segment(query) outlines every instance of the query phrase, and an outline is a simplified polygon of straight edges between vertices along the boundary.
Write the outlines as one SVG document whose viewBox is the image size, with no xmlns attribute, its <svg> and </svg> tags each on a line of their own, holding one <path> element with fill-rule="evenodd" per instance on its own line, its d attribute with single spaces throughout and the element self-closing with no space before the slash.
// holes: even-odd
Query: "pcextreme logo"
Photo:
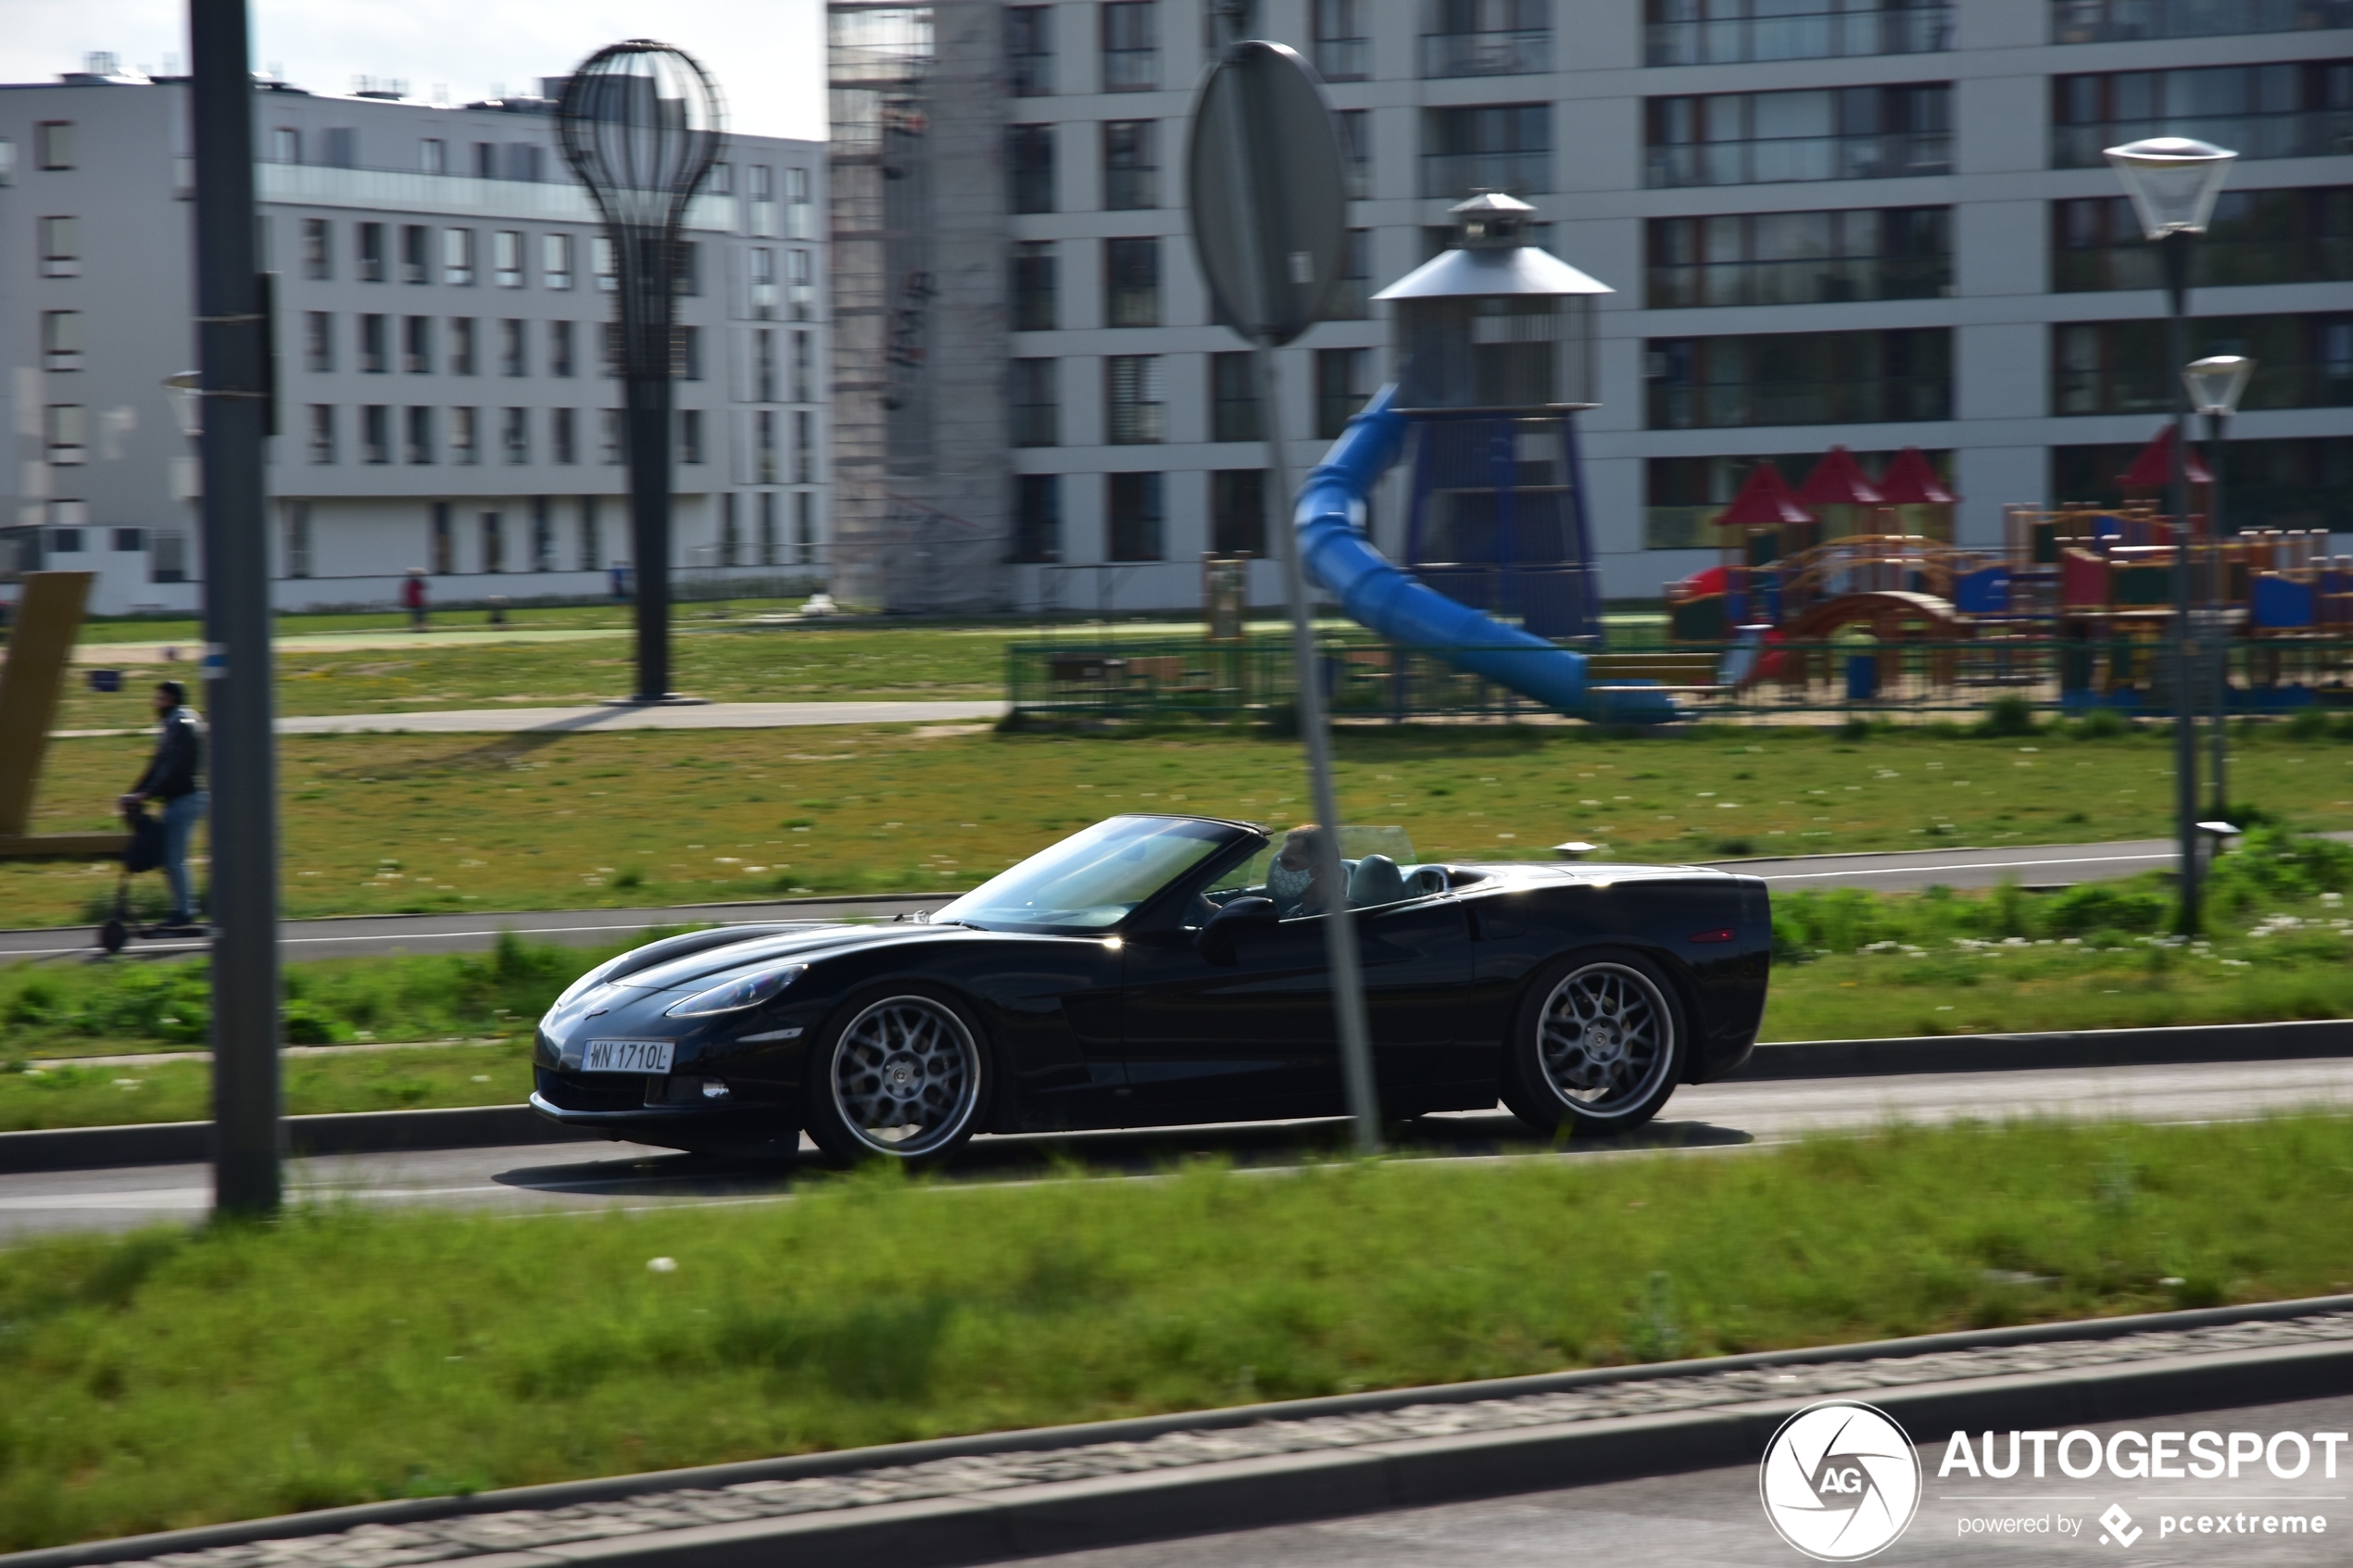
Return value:
<svg viewBox="0 0 2353 1568">
<path fill-rule="evenodd" d="M 1790 1417 L 1771 1438 L 1760 1467 L 1760 1495 L 1768 1519 L 1784 1541 L 1806 1556 L 1822 1562 L 1845 1562 L 1869 1558 L 1899 1539 L 1913 1520 L 1922 1491 L 1921 1469 L 1910 1439 L 1894 1420 L 1870 1404 L 1831 1399 L 1809 1406 Z"/>
</svg>

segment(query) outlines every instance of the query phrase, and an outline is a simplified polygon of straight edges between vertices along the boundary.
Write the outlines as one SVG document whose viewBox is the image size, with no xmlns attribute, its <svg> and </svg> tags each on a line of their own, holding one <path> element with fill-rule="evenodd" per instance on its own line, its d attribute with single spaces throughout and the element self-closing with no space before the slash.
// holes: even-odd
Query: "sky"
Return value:
<svg viewBox="0 0 2353 1568">
<path fill-rule="evenodd" d="M 413 97 L 434 102 L 442 87 L 453 104 L 488 97 L 500 89 L 535 92 L 538 77 L 560 74 L 605 43 L 648 34 L 694 54 L 719 82 L 732 130 L 822 141 L 825 132 L 822 0 L 252 0 L 255 65 L 319 93 L 346 94 L 359 76 L 405 80 Z M 157 71 L 185 66 L 185 5 L 172 0 L 0 0 L 0 82 L 51 81 L 94 51 L 112 51 L 126 68 Z"/>
</svg>

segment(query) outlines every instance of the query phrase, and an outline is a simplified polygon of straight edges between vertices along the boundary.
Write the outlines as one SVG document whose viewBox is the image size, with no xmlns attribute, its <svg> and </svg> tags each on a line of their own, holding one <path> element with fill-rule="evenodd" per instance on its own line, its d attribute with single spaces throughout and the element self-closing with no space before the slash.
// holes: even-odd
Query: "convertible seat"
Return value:
<svg viewBox="0 0 2353 1568">
<path fill-rule="evenodd" d="M 1348 902 L 1352 909 L 1370 907 L 1401 901 L 1408 897 L 1403 874 L 1394 860 L 1385 855 L 1368 854 L 1358 860 L 1350 875 L 1348 886 Z"/>
</svg>

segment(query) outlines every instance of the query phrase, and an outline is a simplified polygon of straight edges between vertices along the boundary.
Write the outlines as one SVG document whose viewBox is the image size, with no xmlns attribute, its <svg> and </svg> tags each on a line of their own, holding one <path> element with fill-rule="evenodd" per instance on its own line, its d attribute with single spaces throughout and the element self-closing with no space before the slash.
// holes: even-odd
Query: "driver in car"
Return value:
<svg viewBox="0 0 2353 1568">
<path fill-rule="evenodd" d="M 1325 883 L 1318 851 L 1320 829 L 1316 824 L 1302 824 L 1287 832 L 1281 849 L 1268 865 L 1266 893 L 1275 901 L 1279 919 L 1327 912 L 1339 902 Z"/>
</svg>

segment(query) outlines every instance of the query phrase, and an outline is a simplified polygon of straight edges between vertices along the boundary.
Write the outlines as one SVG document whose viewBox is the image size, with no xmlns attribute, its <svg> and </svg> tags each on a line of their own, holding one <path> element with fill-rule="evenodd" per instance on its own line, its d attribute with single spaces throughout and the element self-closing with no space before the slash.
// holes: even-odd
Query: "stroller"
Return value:
<svg viewBox="0 0 2353 1568">
<path fill-rule="evenodd" d="M 161 868 L 164 857 L 164 834 L 162 823 L 141 804 L 125 808 L 123 814 L 129 830 L 116 890 L 114 913 L 100 929 L 99 944 L 108 954 L 120 953 L 132 934 L 129 891 L 130 876 Z"/>
</svg>

